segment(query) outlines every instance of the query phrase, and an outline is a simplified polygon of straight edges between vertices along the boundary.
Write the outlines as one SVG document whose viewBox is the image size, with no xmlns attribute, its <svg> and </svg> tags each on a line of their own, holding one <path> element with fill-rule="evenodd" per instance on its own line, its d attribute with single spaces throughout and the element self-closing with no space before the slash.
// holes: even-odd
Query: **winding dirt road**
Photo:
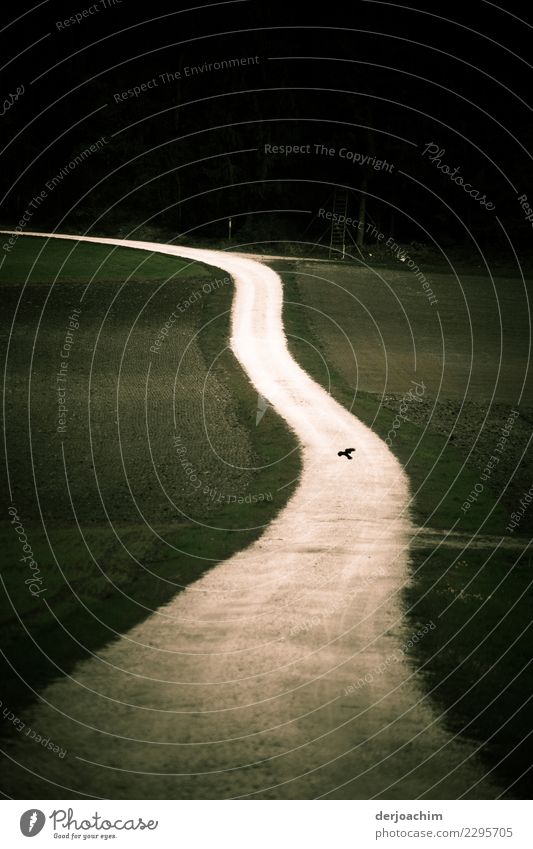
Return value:
<svg viewBox="0 0 533 849">
<path fill-rule="evenodd" d="M 303 473 L 296 494 L 256 543 L 221 564 L 92 659 L 78 664 L 72 675 L 48 686 L 23 720 L 68 750 L 64 761 L 22 738 L 10 755 L 49 782 L 49 797 L 90 796 L 109 798 L 459 798 L 495 798 L 500 791 L 480 765 L 473 744 L 452 737 L 426 696 L 401 647 L 413 636 L 405 628 L 398 594 L 408 578 L 408 548 L 412 530 L 407 513 L 408 481 L 399 463 L 381 440 L 312 381 L 289 355 L 282 323 L 282 285 L 278 276 L 266 266 L 241 256 L 154 243 L 88 237 L 93 242 L 137 248 L 193 259 L 229 272 L 235 283 L 231 347 L 252 382 L 298 435 L 303 456 Z M 43 793 L 42 785 L 27 771 L 27 798 Z M 352 462 L 336 456 L 338 448 L 357 447 Z"/>
</svg>

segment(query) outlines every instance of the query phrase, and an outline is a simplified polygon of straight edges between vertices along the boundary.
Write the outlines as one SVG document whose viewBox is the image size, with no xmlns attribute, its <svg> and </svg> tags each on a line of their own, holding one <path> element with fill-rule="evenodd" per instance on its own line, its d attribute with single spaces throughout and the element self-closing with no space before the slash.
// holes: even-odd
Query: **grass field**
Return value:
<svg viewBox="0 0 533 849">
<path fill-rule="evenodd" d="M 424 641 L 414 648 L 411 660 L 422 676 L 440 713 L 445 711 L 445 720 L 451 731 L 476 739 L 488 769 L 494 769 L 502 785 L 509 788 L 508 796 L 529 798 L 531 787 L 531 757 L 532 641 L 531 616 L 533 593 L 531 553 L 484 547 L 459 551 L 443 547 L 417 551 L 413 561 L 413 582 L 405 589 L 405 602 L 412 625 L 433 621 L 438 625 Z"/>
<path fill-rule="evenodd" d="M 45 592 L 33 597 L 24 581 L 31 575 L 6 508 L 2 536 L 4 554 L 2 576 L 6 590 L 0 613 L 6 662 L 3 667 L 5 702 L 15 712 L 53 676 L 69 673 L 76 661 L 97 650 L 199 577 L 204 570 L 254 541 L 287 500 L 300 467 L 294 439 L 270 408 L 256 427 L 257 395 L 226 346 L 233 285 L 221 272 L 166 257 L 89 245 L 55 242 L 47 246 L 18 302 L 23 282 L 44 240 L 20 239 L 2 268 L 3 342 L 9 345 L 6 381 L 6 445 L 11 498 L 39 568 Z M 172 311 L 178 316 L 166 335 L 159 335 Z M 64 393 L 66 414 L 59 418 L 59 387 Z"/>
<path fill-rule="evenodd" d="M 174 260 L 164 255 L 138 251 L 134 249 L 54 239 L 47 240 L 35 237 L 19 237 L 11 251 L 3 254 L 3 260 L 0 270 L 1 286 L 12 285 L 16 286 L 37 284 L 82 283 L 86 285 L 94 279 L 95 283 L 109 282 L 114 283 L 127 281 L 133 283 L 158 282 L 209 275 L 213 270 L 196 263 Z"/>
<path fill-rule="evenodd" d="M 495 278 L 496 297 L 488 297 L 493 285 L 479 275 L 461 274 L 462 298 L 457 281 L 439 271 L 427 275 L 439 304 L 431 306 L 414 276 L 394 268 L 365 269 L 353 263 L 339 264 L 305 263 L 278 263 L 286 291 L 285 321 L 293 354 L 336 398 L 387 440 L 409 474 L 412 492 L 411 513 L 416 524 L 440 530 L 440 545 L 415 547 L 411 554 L 411 581 L 404 589 L 404 604 L 412 632 L 430 620 L 438 625 L 411 655 L 449 729 L 476 739 L 489 770 L 494 768 L 511 796 L 530 796 L 530 695 L 533 689 L 531 615 L 533 592 L 530 540 L 533 523 L 533 509 L 526 512 L 513 535 L 507 528 L 510 516 L 533 482 L 531 376 L 528 366 L 529 336 L 528 295 L 517 279 Z M 470 535 L 470 545 L 445 545 L 446 530 Z M 512 550 L 485 538 L 489 534 L 518 543 Z M 481 478 L 492 455 L 499 457 L 487 477 Z M 476 494 L 468 510 L 461 510 L 472 491 Z M 400 409 L 404 414 L 397 429 L 393 424 Z M 500 318 L 504 343 L 497 345 Z M 520 412 L 505 429 L 512 409 Z M 416 383 L 420 390 L 406 398 Z"/>
</svg>

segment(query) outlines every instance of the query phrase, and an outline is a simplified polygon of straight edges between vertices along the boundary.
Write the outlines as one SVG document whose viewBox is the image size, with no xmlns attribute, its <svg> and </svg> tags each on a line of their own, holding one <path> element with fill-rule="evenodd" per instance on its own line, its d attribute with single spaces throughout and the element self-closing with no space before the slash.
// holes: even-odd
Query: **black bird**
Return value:
<svg viewBox="0 0 533 849">
<path fill-rule="evenodd" d="M 350 460 L 354 459 L 351 457 L 351 453 L 355 451 L 357 449 L 353 448 L 348 448 L 343 451 L 339 451 L 338 454 L 339 457 L 344 456 L 348 457 L 346 458 Z"/>
</svg>

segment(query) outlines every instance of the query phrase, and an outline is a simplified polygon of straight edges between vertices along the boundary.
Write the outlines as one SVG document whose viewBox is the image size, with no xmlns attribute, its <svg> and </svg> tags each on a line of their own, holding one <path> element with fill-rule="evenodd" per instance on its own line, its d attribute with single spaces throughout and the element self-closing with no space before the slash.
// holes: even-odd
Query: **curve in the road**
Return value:
<svg viewBox="0 0 533 849">
<path fill-rule="evenodd" d="M 474 744 L 452 736 L 423 691 L 402 647 L 411 636 L 405 629 L 398 595 L 408 578 L 408 550 L 411 528 L 407 514 L 409 494 L 405 472 L 381 439 L 335 401 L 301 369 L 289 353 L 282 323 L 282 283 L 272 269 L 242 256 L 157 243 L 104 238 L 26 233 L 165 253 L 224 269 L 235 282 L 230 346 L 252 382 L 297 434 L 303 455 L 303 471 L 296 493 L 256 543 L 224 562 L 91 660 L 79 663 L 71 676 L 49 685 L 24 720 L 69 751 L 63 761 L 21 738 L 9 755 L 25 767 L 25 798 L 59 798 L 75 794 L 111 798 L 218 798 L 252 796 L 259 798 L 495 798 L 499 791 L 478 761 Z M 337 457 L 338 448 L 357 447 L 352 462 Z"/>
</svg>

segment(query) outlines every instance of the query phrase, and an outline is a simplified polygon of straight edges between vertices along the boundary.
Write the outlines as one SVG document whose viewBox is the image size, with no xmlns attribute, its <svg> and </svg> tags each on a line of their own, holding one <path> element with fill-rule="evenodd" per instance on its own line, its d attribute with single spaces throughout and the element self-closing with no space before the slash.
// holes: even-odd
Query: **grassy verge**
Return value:
<svg viewBox="0 0 533 849">
<path fill-rule="evenodd" d="M 162 254 L 156 254 L 127 248 L 55 239 L 48 240 L 37 237 L 20 237 L 12 250 L 4 255 L 4 261 L 0 273 L 0 285 L 42 284 L 61 283 L 86 283 L 94 277 L 97 282 L 117 282 L 129 279 L 134 282 L 159 281 L 187 277 L 197 277 L 211 274 L 207 267 L 184 260 L 174 260 Z"/>
<path fill-rule="evenodd" d="M 452 732 L 466 735 L 478 742 L 480 755 L 489 770 L 493 768 L 508 798 L 529 798 L 531 785 L 531 701 L 533 689 L 533 675 L 531 658 L 533 586 L 531 580 L 531 555 L 495 549 L 471 548 L 462 553 L 443 548 L 417 552 L 413 566 L 414 582 L 404 591 L 412 626 L 432 620 L 437 625 L 414 650 L 412 659 L 424 678 L 427 688 Z"/>
<path fill-rule="evenodd" d="M 54 377 L 68 317 L 89 278 L 109 251 L 89 244 L 76 249 L 74 267 L 68 259 L 63 283 L 55 286 L 44 307 L 48 287 L 72 246 L 58 241 L 33 275 L 21 305 L 11 340 L 7 388 L 9 408 L 6 426 L 11 496 L 46 588 L 38 598 L 31 595 L 24 581 L 30 574 L 15 529 L 4 522 L 1 602 L 3 702 L 9 711 L 19 712 L 53 677 L 70 673 L 76 664 L 143 619 L 222 560 L 253 542 L 286 502 L 300 470 L 295 438 L 271 409 L 256 428 L 257 394 L 227 349 L 232 285 L 210 285 L 220 277 L 219 270 L 183 264 L 167 256 L 150 256 L 122 291 L 120 287 L 141 258 L 138 252 L 126 250 L 109 254 L 83 302 L 79 329 L 75 331 L 68 371 L 68 426 L 63 438 L 58 437 Z M 16 259 L 14 281 L 23 280 L 35 255 L 37 240 L 19 240 L 10 262 Z M 176 303 L 190 302 L 156 356 L 149 349 L 159 328 Z M 172 445 L 176 431 L 185 437 L 189 459 L 203 484 L 200 490 L 191 487 Z M 2 291 L 7 312 L 15 310 L 20 286 L 5 285 Z M 269 499 L 245 499 L 258 493 L 271 495 Z M 171 281 L 159 290 L 159 281 Z"/>
<path fill-rule="evenodd" d="M 496 490 L 487 484 L 469 511 L 463 514 L 460 507 L 480 478 L 478 470 L 466 461 L 466 452 L 451 443 L 448 437 L 406 420 L 397 432 L 391 448 L 409 474 L 413 498 L 411 510 L 415 523 L 436 528 L 481 533 L 480 539 L 463 550 L 442 546 L 426 550 L 414 549 L 411 556 L 412 580 L 404 591 L 405 612 L 413 632 L 429 620 L 438 624 L 417 647 L 411 658 L 420 671 L 437 708 L 452 731 L 476 740 L 488 770 L 494 768 L 509 797 L 529 797 L 531 777 L 530 736 L 533 728 L 530 701 L 533 690 L 531 611 L 533 596 L 531 557 L 525 549 L 483 548 L 483 534 L 504 535 L 509 514 Z M 383 405 L 382 397 L 371 392 L 355 392 L 330 355 L 310 316 L 312 311 L 302 308 L 303 300 L 295 275 L 283 273 L 286 298 L 284 318 L 293 355 L 316 380 L 329 389 L 333 396 L 384 439 L 391 428 L 396 411 Z"/>
</svg>

